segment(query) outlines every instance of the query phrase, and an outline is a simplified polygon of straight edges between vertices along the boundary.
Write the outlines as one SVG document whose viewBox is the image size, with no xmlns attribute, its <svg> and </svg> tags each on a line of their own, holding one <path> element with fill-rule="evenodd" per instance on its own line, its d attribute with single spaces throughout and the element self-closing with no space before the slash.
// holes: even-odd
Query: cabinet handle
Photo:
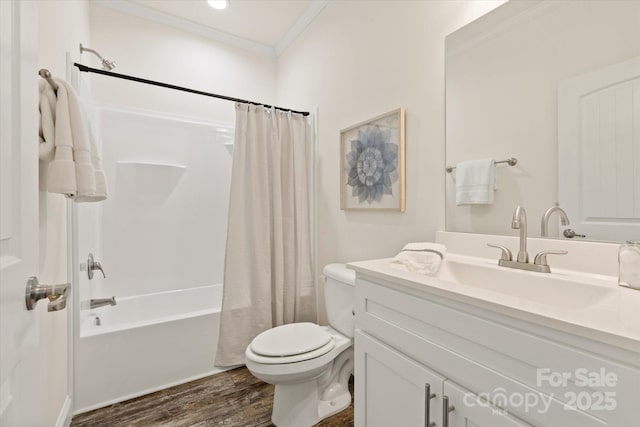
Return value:
<svg viewBox="0 0 640 427">
<path fill-rule="evenodd" d="M 443 420 L 442 427 L 449 427 L 449 413 L 455 410 L 455 406 L 449 406 L 449 397 L 445 395 L 442 399 L 443 399 L 443 410 L 442 408 L 443 415 L 442 413 Z"/>
<path fill-rule="evenodd" d="M 424 423 L 425 427 L 435 427 L 436 423 L 430 421 L 430 400 L 436 397 L 436 393 L 431 393 L 430 389 L 430 385 L 429 383 L 425 383 L 425 421 Z"/>
</svg>

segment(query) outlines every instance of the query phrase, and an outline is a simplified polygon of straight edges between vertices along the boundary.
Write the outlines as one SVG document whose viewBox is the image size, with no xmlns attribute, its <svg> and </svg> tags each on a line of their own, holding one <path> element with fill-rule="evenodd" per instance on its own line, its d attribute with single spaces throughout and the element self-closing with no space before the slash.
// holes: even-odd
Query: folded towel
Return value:
<svg viewBox="0 0 640 427">
<path fill-rule="evenodd" d="M 408 271 L 426 275 L 436 274 L 446 253 L 446 247 L 440 244 L 425 242 L 419 243 L 410 243 L 405 245 L 401 252 L 395 257 L 393 262 L 404 265 Z"/>
<path fill-rule="evenodd" d="M 44 81 L 40 81 L 40 159 L 50 163 L 47 179 L 47 188 L 49 192 L 64 194 L 78 202 L 92 202 L 104 200 L 107 196 L 106 182 L 94 137 L 79 98 L 70 84 L 61 79 L 54 78 L 59 87 L 56 95 L 53 91 L 46 88 L 49 84 Z M 55 99 L 53 103 L 52 93 Z"/>
<path fill-rule="evenodd" d="M 482 159 L 462 162 L 456 165 L 456 173 L 455 177 L 456 183 L 456 205 L 492 204 L 494 200 L 494 193 L 496 189 L 496 182 L 495 163 L 494 159 Z"/>
</svg>

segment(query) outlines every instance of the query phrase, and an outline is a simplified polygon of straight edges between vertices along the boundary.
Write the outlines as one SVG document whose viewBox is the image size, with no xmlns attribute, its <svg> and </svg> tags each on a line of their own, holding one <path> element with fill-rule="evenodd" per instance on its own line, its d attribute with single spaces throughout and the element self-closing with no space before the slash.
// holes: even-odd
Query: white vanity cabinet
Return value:
<svg viewBox="0 0 640 427">
<path fill-rule="evenodd" d="M 449 427 L 475 426 L 480 427 L 523 427 L 529 425 L 494 406 L 422 365 L 364 333 L 357 331 L 355 336 L 356 360 L 357 371 L 356 376 L 356 425 L 369 427 L 410 426 L 443 426 L 443 397 L 448 398 L 449 418 Z"/>
<path fill-rule="evenodd" d="M 530 323 L 430 291 L 426 287 L 410 286 L 406 279 L 395 281 L 393 277 L 376 274 L 352 264 L 357 273 L 356 287 L 355 384 L 355 424 L 360 427 L 423 426 L 447 427 L 443 418 L 443 396 L 447 397 L 454 408 L 449 414 L 448 427 L 469 426 L 485 427 L 520 426 L 572 427 L 636 427 L 640 424 L 640 360 L 633 351 L 614 352 L 619 359 L 606 357 L 608 346 L 537 324 Z M 592 382 L 615 375 L 614 385 Z M 595 374 L 596 380 L 586 383 L 581 378 Z M 426 387 L 436 396 L 428 399 Z"/>
</svg>

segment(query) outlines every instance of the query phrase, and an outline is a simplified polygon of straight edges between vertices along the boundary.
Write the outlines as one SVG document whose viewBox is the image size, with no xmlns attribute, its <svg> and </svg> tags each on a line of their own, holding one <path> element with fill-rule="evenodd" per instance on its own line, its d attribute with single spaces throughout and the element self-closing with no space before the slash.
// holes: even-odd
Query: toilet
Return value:
<svg viewBox="0 0 640 427">
<path fill-rule="evenodd" d="M 250 372 L 257 378 L 265 382 L 275 385 L 272 419 L 273 424 L 279 427 L 305 427 L 314 425 L 323 419 L 347 408 L 351 402 L 351 395 L 348 388 L 348 382 L 353 370 L 353 337 L 355 322 L 353 309 L 355 276 L 355 272 L 347 269 L 344 264 L 328 264 L 323 271 L 325 278 L 325 300 L 329 326 L 321 326 L 308 322 L 283 325 L 268 330 L 255 337 L 245 351 L 245 363 Z"/>
</svg>

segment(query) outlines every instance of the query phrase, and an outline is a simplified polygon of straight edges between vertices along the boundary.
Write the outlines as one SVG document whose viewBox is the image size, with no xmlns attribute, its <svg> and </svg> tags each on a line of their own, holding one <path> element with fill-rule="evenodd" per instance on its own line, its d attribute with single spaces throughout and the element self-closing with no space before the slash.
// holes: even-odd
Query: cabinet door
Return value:
<svg viewBox="0 0 640 427">
<path fill-rule="evenodd" d="M 443 395 L 449 399 L 449 408 L 453 407 L 448 416 L 449 417 L 448 424 L 443 423 L 443 427 L 529 427 L 531 425 L 514 417 L 505 411 L 490 404 L 471 392 L 449 381 L 445 381 L 443 388 L 444 390 Z"/>
<path fill-rule="evenodd" d="M 380 427 L 399 426 L 408 427 L 440 426 L 442 403 L 442 386 L 444 378 L 362 332 L 356 330 L 355 337 L 355 409 L 355 426 Z M 431 399 L 428 394 L 436 394 Z"/>
</svg>

